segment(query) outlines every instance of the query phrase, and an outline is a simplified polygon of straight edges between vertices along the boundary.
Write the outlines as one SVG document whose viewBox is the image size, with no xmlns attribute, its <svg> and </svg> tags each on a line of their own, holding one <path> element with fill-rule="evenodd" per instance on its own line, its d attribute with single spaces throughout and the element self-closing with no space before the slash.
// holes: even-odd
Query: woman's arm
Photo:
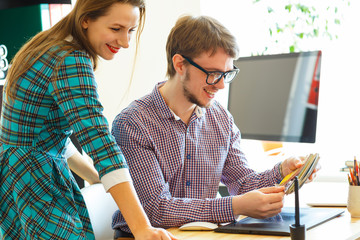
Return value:
<svg viewBox="0 0 360 240">
<path fill-rule="evenodd" d="M 110 194 L 112 195 L 118 206 L 120 211 L 124 217 L 131 231 L 137 239 L 156 239 L 160 237 L 162 239 L 178 239 L 163 229 L 150 227 L 151 225 L 145 213 L 137 196 L 134 188 L 131 182 L 124 182 L 118 184 L 114 186 L 109 189 Z"/>
<path fill-rule="evenodd" d="M 100 183 L 100 181 L 98 173 L 93 165 L 92 160 L 87 154 L 83 155 L 79 152 L 77 150 L 73 144 L 71 142 L 66 153 L 67 160 L 68 162 L 69 168 L 79 176 L 90 184 Z"/>
<path fill-rule="evenodd" d="M 136 239 L 172 239 L 171 234 L 162 229 L 156 229 L 151 227 L 146 216 L 143 212 L 142 208 L 130 183 L 122 180 L 128 178 L 122 174 L 115 176 L 111 173 L 122 169 L 126 169 L 127 165 L 120 149 L 109 132 L 108 122 L 102 113 L 103 108 L 98 98 L 97 89 L 93 72 L 92 63 L 85 53 L 80 51 L 74 51 L 65 58 L 58 70 L 56 77 L 53 78 L 48 89 L 54 99 L 65 116 L 73 131 L 75 132 L 80 144 L 85 151 L 94 161 L 94 165 L 103 183 L 110 191 L 121 211 L 125 211 L 126 220 L 133 231 Z M 83 167 L 76 167 L 78 162 L 70 159 L 70 164 L 75 172 L 80 169 L 80 174 L 84 173 Z M 110 174 L 110 179 L 104 184 L 104 178 Z M 90 169 L 89 165 L 82 161 L 86 168 Z"/>
</svg>

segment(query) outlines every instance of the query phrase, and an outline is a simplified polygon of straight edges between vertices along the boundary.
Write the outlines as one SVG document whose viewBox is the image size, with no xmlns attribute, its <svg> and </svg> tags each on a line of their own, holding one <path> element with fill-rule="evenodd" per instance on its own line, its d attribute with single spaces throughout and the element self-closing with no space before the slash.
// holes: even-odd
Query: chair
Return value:
<svg viewBox="0 0 360 240">
<path fill-rule="evenodd" d="M 111 228 L 112 216 L 118 208 L 110 193 L 106 193 L 104 188 L 102 184 L 98 183 L 82 188 L 81 192 L 84 198 L 89 214 L 90 220 L 92 224 L 96 240 L 114 240 L 114 230 Z"/>
</svg>

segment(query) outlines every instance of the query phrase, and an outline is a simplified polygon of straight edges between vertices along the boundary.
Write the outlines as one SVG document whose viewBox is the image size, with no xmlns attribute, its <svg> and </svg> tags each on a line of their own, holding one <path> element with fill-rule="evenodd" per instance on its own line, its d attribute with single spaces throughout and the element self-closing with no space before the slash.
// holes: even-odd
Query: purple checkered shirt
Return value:
<svg viewBox="0 0 360 240">
<path fill-rule="evenodd" d="M 273 185 L 281 181 L 281 176 L 278 169 L 279 164 L 274 165 L 274 169 L 259 173 L 249 168 L 247 161 L 240 147 L 241 135 L 239 130 L 236 126 L 230 113 L 217 102 L 213 102 L 210 108 L 203 108 L 197 107 L 191 117 L 188 126 L 168 108 L 158 89 L 163 83 L 159 83 L 149 95 L 133 102 L 117 116 L 113 123 L 112 132 L 121 148 L 128 164 L 135 188 L 142 204 L 153 226 L 160 227 L 171 227 L 194 221 L 203 221 L 220 223 L 233 221 L 235 217 L 232 210 L 232 197 L 216 198 L 220 181 L 226 185 L 231 195 L 242 194 L 252 190 Z M 113 217 L 113 227 L 129 231 L 122 214 L 118 210 Z"/>
</svg>

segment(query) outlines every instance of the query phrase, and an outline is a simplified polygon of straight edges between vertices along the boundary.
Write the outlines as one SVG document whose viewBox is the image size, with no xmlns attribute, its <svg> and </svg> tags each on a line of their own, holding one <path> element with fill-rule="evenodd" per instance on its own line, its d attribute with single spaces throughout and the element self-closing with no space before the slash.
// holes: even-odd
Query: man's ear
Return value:
<svg viewBox="0 0 360 240">
<path fill-rule="evenodd" d="M 175 70 L 178 74 L 183 75 L 185 72 L 184 58 L 179 54 L 175 54 L 172 58 L 173 66 Z"/>
</svg>

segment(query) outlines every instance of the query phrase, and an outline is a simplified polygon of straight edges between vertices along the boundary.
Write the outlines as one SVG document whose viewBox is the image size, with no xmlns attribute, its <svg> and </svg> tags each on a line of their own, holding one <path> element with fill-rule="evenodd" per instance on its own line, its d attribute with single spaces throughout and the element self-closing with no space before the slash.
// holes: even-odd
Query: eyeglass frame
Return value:
<svg viewBox="0 0 360 240">
<path fill-rule="evenodd" d="M 209 85 L 213 85 L 217 84 L 224 76 L 224 83 L 231 83 L 235 78 L 238 73 L 239 73 L 240 69 L 233 65 L 233 69 L 225 72 L 219 71 L 208 71 L 196 63 L 190 58 L 183 55 L 181 55 L 183 58 L 193 66 L 204 72 L 206 75 L 207 73 L 206 82 Z M 212 73 L 216 73 L 221 74 L 220 76 L 215 82 L 211 83 L 208 82 L 208 78 Z M 227 73 L 234 72 L 235 71 L 236 73 L 233 78 L 229 81 L 225 81 Z"/>
</svg>

